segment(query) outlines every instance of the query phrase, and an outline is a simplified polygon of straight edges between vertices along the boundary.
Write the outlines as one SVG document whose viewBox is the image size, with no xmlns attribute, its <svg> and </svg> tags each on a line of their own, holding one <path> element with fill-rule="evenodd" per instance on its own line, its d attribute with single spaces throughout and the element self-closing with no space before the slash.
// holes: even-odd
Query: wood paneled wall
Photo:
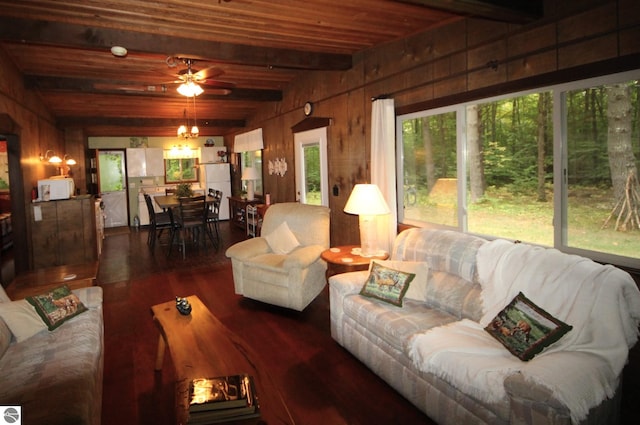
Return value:
<svg viewBox="0 0 640 425">
<path fill-rule="evenodd" d="M 344 72 L 312 72 L 296 81 L 285 91 L 283 101 L 267 105 L 249 124 L 250 129 L 262 127 L 265 141 L 264 162 L 285 157 L 290 169 L 284 177 L 264 175 L 265 192 L 271 193 L 274 202 L 295 201 L 294 155 L 292 126 L 304 119 L 302 105 L 307 101 L 314 102 L 314 116 L 330 117 L 328 148 L 329 162 L 329 187 L 338 186 L 338 196 L 330 195 L 332 218 L 331 241 L 333 245 L 357 244 L 359 240 L 357 217 L 346 214 L 342 211 L 354 183 L 369 182 L 371 107 L 371 99 L 382 94 L 395 98 L 396 111 L 407 112 L 535 87 L 546 84 L 638 67 L 640 57 L 640 3 L 635 0 L 583 0 L 557 2 L 545 1 L 545 18 L 531 25 L 513 25 L 477 19 L 468 19 L 355 55 L 353 68 Z"/>
<path fill-rule="evenodd" d="M 54 120 L 35 92 L 29 91 L 24 88 L 22 77 L 18 70 L 11 66 L 11 62 L 6 56 L 4 51 L 0 50 L 0 115 L 8 117 L 0 122 L 11 124 L 6 128 L 0 128 L 0 134 L 15 134 L 18 138 L 18 152 L 10 152 L 10 154 L 18 154 L 22 177 L 21 187 L 16 187 L 12 179 L 10 190 L 12 194 L 16 191 L 22 191 L 21 196 L 11 196 L 21 201 L 19 205 L 12 205 L 16 214 L 11 218 L 14 227 L 15 267 L 16 272 L 27 270 L 30 248 L 31 228 L 26 218 L 26 212 L 31 204 L 31 190 L 36 184 L 38 179 L 44 178 L 56 173 L 55 167 L 40 161 L 38 156 L 45 153 L 47 149 L 51 149 L 58 153 L 62 153 L 63 143 L 62 132 L 55 127 Z"/>
</svg>

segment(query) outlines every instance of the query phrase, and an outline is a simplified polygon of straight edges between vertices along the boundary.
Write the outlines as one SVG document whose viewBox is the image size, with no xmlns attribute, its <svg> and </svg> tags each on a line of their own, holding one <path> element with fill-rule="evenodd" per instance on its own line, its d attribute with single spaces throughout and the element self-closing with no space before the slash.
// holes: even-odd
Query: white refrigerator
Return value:
<svg viewBox="0 0 640 425">
<path fill-rule="evenodd" d="M 210 189 L 218 190 L 222 191 L 223 196 L 220 208 L 220 220 L 228 220 L 230 216 L 229 209 L 229 204 L 227 200 L 227 196 L 231 196 L 230 165 L 229 163 L 204 163 L 200 165 L 200 184 L 206 195 Z"/>
</svg>

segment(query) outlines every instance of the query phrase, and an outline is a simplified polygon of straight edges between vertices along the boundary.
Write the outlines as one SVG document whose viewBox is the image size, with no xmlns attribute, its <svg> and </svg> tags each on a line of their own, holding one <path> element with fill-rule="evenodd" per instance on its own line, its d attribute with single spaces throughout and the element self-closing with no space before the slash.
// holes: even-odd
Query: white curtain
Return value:
<svg viewBox="0 0 640 425">
<path fill-rule="evenodd" d="M 395 120 L 394 99 L 378 99 L 372 102 L 371 154 L 371 182 L 379 187 L 391 211 L 390 215 L 378 216 L 378 239 L 380 248 L 390 253 L 397 233 L 397 204 L 396 187 Z"/>
</svg>

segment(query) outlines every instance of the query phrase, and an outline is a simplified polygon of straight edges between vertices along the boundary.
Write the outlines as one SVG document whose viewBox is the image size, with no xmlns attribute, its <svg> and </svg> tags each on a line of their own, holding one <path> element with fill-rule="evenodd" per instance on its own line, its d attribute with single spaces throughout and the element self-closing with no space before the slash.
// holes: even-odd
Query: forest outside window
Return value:
<svg viewBox="0 0 640 425">
<path fill-rule="evenodd" d="M 197 158 L 176 158 L 174 159 L 165 159 L 165 183 L 170 184 L 188 182 L 198 182 L 197 163 Z"/>
<path fill-rule="evenodd" d="M 398 117 L 399 178 L 404 183 L 399 186 L 399 221 L 416 225 L 434 223 L 477 234 L 523 241 L 548 246 L 620 265 L 636 264 L 640 254 L 640 199 L 637 175 L 640 164 L 640 122 L 639 87 L 640 71 L 550 87 L 533 92 L 517 94 Z"/>
</svg>

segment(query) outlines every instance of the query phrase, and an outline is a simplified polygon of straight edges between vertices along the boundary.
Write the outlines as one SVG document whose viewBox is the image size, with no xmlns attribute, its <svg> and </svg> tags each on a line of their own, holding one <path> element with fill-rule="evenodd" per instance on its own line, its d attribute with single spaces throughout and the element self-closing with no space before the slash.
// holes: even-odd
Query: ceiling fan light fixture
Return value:
<svg viewBox="0 0 640 425">
<path fill-rule="evenodd" d="M 196 83 L 192 81 L 188 81 L 179 85 L 177 88 L 178 93 L 184 96 L 189 97 L 197 96 L 203 93 L 204 91 L 201 86 Z"/>
</svg>

